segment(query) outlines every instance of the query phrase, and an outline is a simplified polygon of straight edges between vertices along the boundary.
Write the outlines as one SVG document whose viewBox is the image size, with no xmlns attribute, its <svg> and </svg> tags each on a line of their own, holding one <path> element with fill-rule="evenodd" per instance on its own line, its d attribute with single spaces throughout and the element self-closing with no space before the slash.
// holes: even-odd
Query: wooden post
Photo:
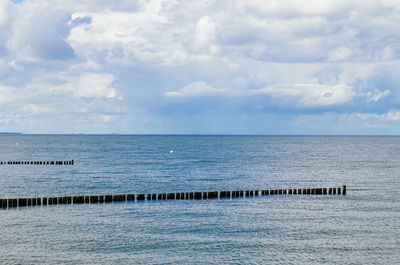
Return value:
<svg viewBox="0 0 400 265">
<path fill-rule="evenodd" d="M 0 208 L 2 209 L 6 209 L 7 207 L 7 200 L 5 199 L 0 199 Z"/>
<path fill-rule="evenodd" d="M 104 198 L 105 202 L 106 203 L 111 203 L 112 201 L 112 195 L 106 195 L 104 196 L 105 200 Z"/>
<path fill-rule="evenodd" d="M 92 204 L 100 202 L 99 201 L 99 197 L 97 195 L 94 195 L 90 196 L 90 203 Z"/>
<path fill-rule="evenodd" d="M 343 195 L 346 195 L 346 185 L 343 185 L 342 190 L 343 188 Z"/>
<path fill-rule="evenodd" d="M 73 199 L 73 204 L 83 204 L 84 202 L 84 196 L 74 196 Z"/>
<path fill-rule="evenodd" d="M 201 199 L 201 192 L 194 192 L 194 199 Z"/>
<path fill-rule="evenodd" d="M 25 198 L 19 198 L 18 201 L 18 206 L 21 207 L 26 207 L 27 205 L 27 199 Z"/>
<path fill-rule="evenodd" d="M 12 208 L 17 207 L 18 203 L 17 199 L 8 199 L 8 208 Z"/>
<path fill-rule="evenodd" d="M 135 201 L 135 194 L 127 194 L 127 201 Z"/>
<path fill-rule="evenodd" d="M 207 193 L 209 199 L 213 199 L 218 198 L 218 192 L 215 191 L 211 191 Z"/>
<path fill-rule="evenodd" d="M 117 195 L 114 195 L 113 197 L 113 201 L 117 202 L 121 202 L 126 201 L 125 194 L 121 194 Z"/>
<path fill-rule="evenodd" d="M 145 194 L 137 194 L 136 197 L 137 201 L 141 201 L 145 200 Z"/>
</svg>

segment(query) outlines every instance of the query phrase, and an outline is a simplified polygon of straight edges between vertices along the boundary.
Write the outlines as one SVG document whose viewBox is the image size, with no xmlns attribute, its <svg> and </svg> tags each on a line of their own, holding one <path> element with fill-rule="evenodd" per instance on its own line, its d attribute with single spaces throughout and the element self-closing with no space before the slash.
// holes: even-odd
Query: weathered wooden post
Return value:
<svg viewBox="0 0 400 265">
<path fill-rule="evenodd" d="M 114 195 L 113 197 L 113 201 L 116 202 L 121 202 L 126 201 L 125 194 L 117 194 L 119 195 Z"/>
<path fill-rule="evenodd" d="M 201 192 L 194 192 L 194 199 L 201 199 Z"/>
<path fill-rule="evenodd" d="M 218 198 L 218 192 L 216 191 L 211 191 L 206 194 L 209 196 L 206 196 L 210 199 L 213 199 Z"/>
<path fill-rule="evenodd" d="M 136 198 L 138 202 L 139 201 L 144 201 L 145 199 L 145 194 L 137 194 Z"/>
<path fill-rule="evenodd" d="M 73 199 L 73 204 L 83 204 L 84 202 L 84 196 L 74 196 Z"/>
<path fill-rule="evenodd" d="M 2 209 L 6 209 L 7 207 L 7 200 L 5 199 L 0 199 L 0 208 Z"/>
<path fill-rule="evenodd" d="M 94 195 L 90 196 L 90 203 L 92 204 L 100 202 L 99 201 L 99 197 L 97 195 Z"/>
<path fill-rule="evenodd" d="M 21 207 L 26 207 L 27 205 L 27 199 L 25 198 L 19 198 L 18 201 L 18 206 Z"/>
<path fill-rule="evenodd" d="M 342 187 L 343 191 L 343 195 L 346 195 L 346 185 L 343 185 Z"/>
<path fill-rule="evenodd" d="M 18 203 L 17 199 L 8 199 L 8 208 L 13 208 L 17 207 Z"/>
<path fill-rule="evenodd" d="M 111 203 L 112 201 L 112 195 L 105 195 L 104 197 L 105 203 Z"/>
<path fill-rule="evenodd" d="M 135 201 L 135 194 L 127 194 L 127 201 Z"/>
</svg>

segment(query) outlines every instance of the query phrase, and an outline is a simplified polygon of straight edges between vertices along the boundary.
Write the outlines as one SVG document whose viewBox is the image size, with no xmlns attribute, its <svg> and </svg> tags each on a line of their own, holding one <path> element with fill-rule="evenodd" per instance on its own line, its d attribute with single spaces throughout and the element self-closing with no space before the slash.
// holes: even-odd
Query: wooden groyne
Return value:
<svg viewBox="0 0 400 265">
<path fill-rule="evenodd" d="M 74 160 L 58 160 L 56 161 L 0 161 L 0 165 L 74 165 Z"/>
<path fill-rule="evenodd" d="M 244 197 L 280 195 L 346 195 L 346 187 L 344 184 L 342 187 L 326 188 L 306 188 L 292 189 L 248 190 L 220 191 L 196 192 L 159 193 L 143 194 L 144 193 L 136 194 L 99 195 L 77 196 L 49 197 L 25 198 L 18 198 L 0 199 L 0 209 L 6 209 L 19 207 L 38 206 L 42 206 L 62 204 L 93 204 L 132 201 L 140 201 L 171 200 L 189 200 L 222 199 L 226 199 Z"/>
</svg>

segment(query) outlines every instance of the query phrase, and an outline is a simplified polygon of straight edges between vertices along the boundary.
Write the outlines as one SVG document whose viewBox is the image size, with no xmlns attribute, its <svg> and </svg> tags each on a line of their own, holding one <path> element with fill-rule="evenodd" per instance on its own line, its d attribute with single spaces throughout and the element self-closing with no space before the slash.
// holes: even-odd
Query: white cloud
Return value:
<svg viewBox="0 0 400 265">
<path fill-rule="evenodd" d="M 379 91 L 381 90 L 375 90 L 372 92 L 370 91 L 366 93 L 367 101 L 368 102 L 377 102 L 381 99 L 391 94 L 389 90 Z"/>
<path fill-rule="evenodd" d="M 279 104 L 283 106 L 287 104 L 292 105 L 293 101 L 297 106 L 304 107 L 318 107 L 340 105 L 350 101 L 357 94 L 353 91 L 353 87 L 345 84 L 328 85 L 316 83 L 304 84 L 290 84 L 270 86 L 258 89 L 247 90 L 245 89 L 238 89 L 216 88 L 202 81 L 192 83 L 176 91 L 171 91 L 164 93 L 168 97 L 184 97 L 189 98 L 214 95 L 222 95 L 226 97 L 246 97 L 267 95 L 280 100 Z M 373 99 L 384 96 L 383 94 L 381 95 L 375 94 Z"/>
<path fill-rule="evenodd" d="M 392 110 L 390 111 L 382 114 L 372 113 L 355 113 L 347 115 L 348 118 L 354 120 L 380 120 L 395 121 L 399 121 L 400 119 L 400 111 L 396 110 Z"/>
<path fill-rule="evenodd" d="M 78 54 L 84 57 L 89 57 L 98 53 L 104 53 L 108 61 L 112 61 L 128 63 L 132 63 L 132 58 L 146 63 L 169 64 L 174 64 L 186 59 L 187 55 L 179 42 L 174 41 L 176 35 L 180 34 L 180 28 L 170 29 L 166 30 L 170 23 L 165 15 L 162 14 L 162 7 L 161 2 L 152 1 L 147 5 L 143 5 L 141 11 L 132 13 L 118 12 L 92 13 L 76 13 L 72 14 L 69 24 L 71 27 L 71 31 L 68 37 L 68 42 Z M 76 25 L 72 22 L 84 18 L 90 18 L 90 22 Z"/>
<path fill-rule="evenodd" d="M 352 50 L 346 47 L 340 47 L 331 51 L 329 56 L 329 60 L 334 62 L 341 61 L 345 61 L 349 59 L 352 54 Z"/>
<path fill-rule="evenodd" d="M 0 27 L 2 27 L 6 22 L 8 18 L 8 12 L 9 1 L 7 0 L 0 0 Z"/>
<path fill-rule="evenodd" d="M 181 89 L 177 91 L 170 91 L 165 94 L 168 97 L 195 97 L 207 95 L 214 95 L 223 94 L 229 92 L 229 90 L 224 88 L 215 88 L 202 81 L 198 81 L 200 82 L 194 82 L 185 86 Z"/>
<path fill-rule="evenodd" d="M 232 105 L 250 117 L 248 110 L 279 112 L 296 107 L 297 114 L 312 111 L 318 116 L 328 107 L 338 118 L 345 111 L 352 113 L 363 113 L 375 108 L 392 114 L 386 117 L 397 117 L 391 110 L 400 102 L 399 78 L 396 70 L 399 66 L 399 43 L 400 3 L 395 0 L 324 0 L 306 1 L 302 0 L 194 1 L 167 0 L 119 1 L 95 0 L 79 1 L 46 0 L 24 1 L 16 5 L 10 1 L 0 0 L 0 102 L 7 117 L 16 117 L 19 113 L 39 119 L 57 113 L 65 115 L 69 113 L 90 115 L 85 128 L 90 128 L 90 121 L 97 121 L 111 124 L 118 119 L 115 113 L 140 111 L 147 114 L 148 127 L 165 125 L 160 109 L 170 109 L 185 112 L 185 106 L 201 105 L 209 99 L 220 110 Z M 169 104 L 177 104 L 172 108 L 167 108 Z"/>
<path fill-rule="evenodd" d="M 114 80 L 114 76 L 110 74 L 96 73 L 92 73 L 84 73 L 77 77 L 67 77 L 67 83 L 62 85 L 51 88 L 50 91 L 57 92 L 72 93 L 72 95 L 76 97 L 97 98 L 106 98 L 110 99 L 117 98 L 117 94 L 115 88 L 111 87 Z M 122 99 L 120 96 L 118 99 Z"/>
<path fill-rule="evenodd" d="M 25 111 L 33 115 L 35 115 L 47 113 L 51 113 L 52 111 L 49 107 L 37 105 L 38 104 L 29 104 L 23 107 L 24 111 Z"/>
<path fill-rule="evenodd" d="M 14 100 L 17 98 L 16 92 L 17 92 L 15 88 L 4 86 L 0 85 L 0 104 L 2 104 L 13 101 Z"/>
<path fill-rule="evenodd" d="M 193 45 L 195 50 L 200 51 L 204 51 L 204 50 L 208 53 L 214 54 L 219 51 L 219 47 L 215 44 L 217 39 L 217 31 L 216 27 L 215 22 L 212 18 L 206 15 L 200 18 L 197 22 L 194 29 Z"/>
<path fill-rule="evenodd" d="M 270 87 L 260 88 L 262 89 L 253 90 L 253 94 L 264 94 L 271 95 L 275 97 L 284 99 L 286 100 L 292 98 L 296 99 L 298 105 L 305 107 L 314 107 L 336 105 L 342 104 L 347 102 L 351 100 L 355 95 L 353 91 L 353 87 L 349 86 L 345 84 L 329 85 L 319 84 L 295 84 L 291 85 L 286 85 Z"/>
<path fill-rule="evenodd" d="M 40 1 L 24 1 L 23 3 L 13 6 L 12 12 L 13 16 L 9 20 L 9 29 L 10 33 L 6 42 L 7 49 L 13 54 L 13 60 L 26 61 L 57 60 L 63 60 L 72 58 L 74 56 L 73 51 L 65 41 L 68 31 L 67 23 L 68 14 L 68 10 L 64 8 L 59 8 L 58 2 Z"/>
</svg>

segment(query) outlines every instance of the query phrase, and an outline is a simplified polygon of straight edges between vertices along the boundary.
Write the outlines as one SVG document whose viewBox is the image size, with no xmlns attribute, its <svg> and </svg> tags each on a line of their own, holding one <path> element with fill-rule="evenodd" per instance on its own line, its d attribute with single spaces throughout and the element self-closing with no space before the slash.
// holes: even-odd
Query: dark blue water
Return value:
<svg viewBox="0 0 400 265">
<path fill-rule="evenodd" d="M 110 135 L 104 136 L 0 135 L 0 160 L 75 160 L 75 166 L 0 165 L 0 197 L 18 197 L 194 191 L 275 188 L 328 187 L 347 185 L 347 196 L 271 196 L 222 200 L 178 201 L 153 201 L 137 203 L 121 203 L 86 205 L 64 205 L 4 210 L 0 211 L 0 263 L 97 264 L 239 263 L 296 264 L 400 264 L 400 137 L 322 137 L 242 136 L 126 136 Z"/>
</svg>

